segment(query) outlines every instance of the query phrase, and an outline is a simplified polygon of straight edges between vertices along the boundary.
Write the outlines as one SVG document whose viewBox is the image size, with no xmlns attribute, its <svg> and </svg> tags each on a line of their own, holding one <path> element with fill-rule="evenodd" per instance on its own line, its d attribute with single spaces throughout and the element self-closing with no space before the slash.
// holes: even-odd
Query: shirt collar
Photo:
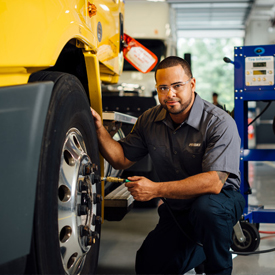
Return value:
<svg viewBox="0 0 275 275">
<path fill-rule="evenodd" d="M 161 109 L 161 110 L 155 119 L 155 122 L 162 121 L 166 118 L 167 112 L 162 106 Z"/>
<path fill-rule="evenodd" d="M 174 130 L 174 128 L 172 120 L 167 111 L 160 105 L 161 106 L 161 110 L 160 112 L 155 119 L 154 122 L 158 122 L 161 121 L 167 126 L 173 130 Z"/>
<path fill-rule="evenodd" d="M 186 124 L 187 124 L 198 130 L 199 130 L 200 123 L 203 110 L 203 101 L 199 95 L 195 92 L 195 99 L 189 115 L 186 121 L 185 120 Z M 163 108 L 161 107 L 162 109 L 155 119 L 155 122 L 162 121 L 163 121 L 166 119 L 167 115 L 167 111 Z"/>
<path fill-rule="evenodd" d="M 189 115 L 186 121 L 187 124 L 198 130 L 200 129 L 200 123 L 203 112 L 203 105 L 204 105 L 203 101 L 199 95 L 195 92 L 195 99 Z"/>
</svg>

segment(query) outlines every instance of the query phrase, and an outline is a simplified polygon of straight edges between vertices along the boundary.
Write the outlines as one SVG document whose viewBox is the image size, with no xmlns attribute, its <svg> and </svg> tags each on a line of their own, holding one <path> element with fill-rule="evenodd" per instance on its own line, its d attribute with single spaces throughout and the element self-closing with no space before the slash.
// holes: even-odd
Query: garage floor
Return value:
<svg viewBox="0 0 275 275">
<path fill-rule="evenodd" d="M 98 274 L 135 274 L 134 268 L 135 262 L 135 255 L 137 250 L 146 236 L 156 225 L 158 217 L 156 208 L 134 208 L 131 212 L 127 214 L 123 220 L 119 222 L 111 222 L 105 221 L 102 227 L 100 252 L 99 259 Z M 265 209 L 275 209 L 275 181 L 274 174 L 275 162 L 249 162 L 249 179 L 252 190 L 252 194 L 249 198 L 249 204 L 256 205 L 264 205 Z M 275 252 L 245 256 L 236 256 L 233 260 L 233 274 L 240 275 L 271 275 L 275 274 Z M 275 248 L 275 234 L 260 234 L 261 238 L 260 245 L 258 250 L 262 250 Z M 275 231 L 275 224 L 262 224 L 260 226 L 259 231 Z M 194 269 L 185 274 L 195 274 Z"/>
</svg>

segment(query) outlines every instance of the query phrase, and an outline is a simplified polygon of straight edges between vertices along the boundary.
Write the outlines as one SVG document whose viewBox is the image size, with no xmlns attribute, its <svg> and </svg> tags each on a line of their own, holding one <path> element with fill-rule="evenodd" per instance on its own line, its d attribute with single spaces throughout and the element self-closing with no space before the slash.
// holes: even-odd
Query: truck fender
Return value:
<svg viewBox="0 0 275 275">
<path fill-rule="evenodd" d="M 0 181 L 1 185 L 0 200 L 1 218 L 0 237 L 0 265 L 25 256 L 30 253 L 36 190 L 37 178 L 42 140 L 43 136 L 44 126 L 53 87 L 53 82 L 44 82 L 42 83 L 34 83 L 0 88 L 0 150 L 1 154 L 0 161 Z"/>
</svg>

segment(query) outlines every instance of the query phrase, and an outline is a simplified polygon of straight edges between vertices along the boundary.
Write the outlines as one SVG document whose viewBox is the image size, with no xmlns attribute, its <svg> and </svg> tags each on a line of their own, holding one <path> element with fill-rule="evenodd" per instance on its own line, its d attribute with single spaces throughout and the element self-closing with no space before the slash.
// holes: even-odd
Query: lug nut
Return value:
<svg viewBox="0 0 275 275">
<path fill-rule="evenodd" d="M 82 237 L 86 236 L 86 237 L 90 235 L 91 231 L 88 226 L 85 226 L 81 225 L 80 228 L 80 236 Z"/>
<path fill-rule="evenodd" d="M 95 225 L 101 224 L 102 220 L 101 216 L 99 216 L 93 215 L 92 220 L 92 225 L 96 226 Z"/>
<path fill-rule="evenodd" d="M 89 190 L 88 189 L 88 183 L 85 181 L 80 180 L 79 183 L 79 191 L 81 192 Z"/>
<path fill-rule="evenodd" d="M 87 237 L 87 240 L 86 245 L 90 245 L 95 244 L 97 238 L 98 240 L 99 238 L 99 234 L 96 232 L 92 232 L 90 236 Z"/>
<path fill-rule="evenodd" d="M 100 194 L 93 194 L 93 203 L 95 204 L 102 203 L 100 202 L 104 199 L 103 198 Z"/>
<path fill-rule="evenodd" d="M 92 165 L 93 172 L 94 171 L 98 171 L 98 164 L 97 166 L 94 162 Z"/>
<path fill-rule="evenodd" d="M 95 239 L 99 239 L 99 235 L 100 236 L 98 232 L 95 231 L 91 233 L 91 236 L 95 238 Z"/>
<path fill-rule="evenodd" d="M 91 178 L 92 184 L 93 184 L 101 182 L 101 176 L 99 175 L 97 175 L 94 173 L 91 174 Z"/>
<path fill-rule="evenodd" d="M 88 207 L 85 205 L 78 205 L 78 216 L 85 215 L 89 214 L 88 213 Z"/>
<path fill-rule="evenodd" d="M 85 165 L 83 169 L 83 174 L 86 175 L 90 175 L 92 172 L 92 167 L 90 163 L 89 163 Z"/>
</svg>

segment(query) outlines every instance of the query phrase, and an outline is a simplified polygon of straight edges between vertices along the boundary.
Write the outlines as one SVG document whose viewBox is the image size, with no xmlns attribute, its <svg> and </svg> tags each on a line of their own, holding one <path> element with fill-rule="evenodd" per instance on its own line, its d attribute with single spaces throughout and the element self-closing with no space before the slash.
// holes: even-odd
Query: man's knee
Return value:
<svg viewBox="0 0 275 275">
<path fill-rule="evenodd" d="M 208 195 L 203 195 L 197 198 L 192 205 L 189 217 L 190 217 L 191 221 L 193 219 L 197 219 L 201 221 L 207 222 L 214 222 L 215 220 L 219 215 L 219 213 L 222 214 L 222 206 L 219 204 L 215 203 L 211 197 L 211 195 L 207 194 Z"/>
</svg>

